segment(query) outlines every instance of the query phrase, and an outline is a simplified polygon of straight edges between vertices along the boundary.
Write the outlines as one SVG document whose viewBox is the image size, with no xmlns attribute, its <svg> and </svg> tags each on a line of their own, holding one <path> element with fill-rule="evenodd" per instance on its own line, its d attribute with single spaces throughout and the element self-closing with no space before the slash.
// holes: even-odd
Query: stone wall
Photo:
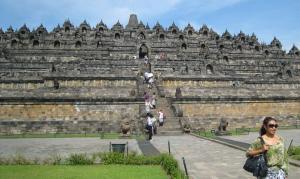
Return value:
<svg viewBox="0 0 300 179">
<path fill-rule="evenodd" d="M 12 90 L 19 89 L 25 89 L 30 90 L 44 88 L 45 86 L 43 82 L 41 83 L 25 82 L 14 83 L 10 82 L 5 83 L 1 82 L 0 83 L 0 89 L 14 89 Z"/>
<path fill-rule="evenodd" d="M 247 127 L 259 127 L 261 124 L 261 120 L 266 116 L 270 116 L 274 117 L 280 121 L 279 123 L 284 126 L 291 125 L 295 125 L 296 118 L 300 120 L 300 101 L 281 101 L 277 102 L 273 101 L 251 101 L 239 102 L 229 101 L 227 102 L 194 102 L 190 104 L 186 103 L 177 104 L 175 105 L 183 111 L 183 116 L 191 123 L 193 128 L 197 128 L 201 127 L 206 128 L 217 128 L 221 119 L 224 118 L 229 122 L 229 128 L 235 128 L 244 126 Z"/>
<path fill-rule="evenodd" d="M 218 81 L 200 80 L 196 81 L 191 80 L 187 81 L 177 80 L 164 80 L 162 86 L 163 84 L 164 88 L 168 88 L 185 87 L 207 87 L 205 88 L 214 87 L 232 87 L 232 85 L 234 81 Z"/>
<path fill-rule="evenodd" d="M 272 97 L 276 96 L 289 97 L 300 97 L 300 80 L 290 81 L 288 80 L 282 81 L 259 80 L 253 81 L 240 78 L 235 78 L 203 77 L 178 78 L 172 77 L 174 79 L 168 78 L 163 80 L 162 84 L 163 90 L 166 96 L 171 97 L 175 97 L 176 88 L 180 88 L 183 97 L 189 97 L 226 97 L 230 96 L 255 98 L 260 97 Z"/>
<path fill-rule="evenodd" d="M 103 88 L 112 87 L 121 87 L 119 88 L 126 87 L 136 87 L 136 81 L 122 80 L 58 80 L 58 82 L 60 85 L 60 87 L 70 87 L 74 88 L 85 87 L 99 87 Z M 52 84 L 51 86 L 53 86 Z"/>
<path fill-rule="evenodd" d="M 213 117 L 214 118 L 196 117 L 192 117 L 190 118 L 183 118 L 183 123 L 188 123 L 190 124 L 192 129 L 194 130 L 201 129 L 201 128 L 206 130 L 209 131 L 213 129 L 217 130 L 221 120 L 221 118 L 217 118 Z M 251 128 L 253 127 L 257 128 L 261 127 L 264 116 L 260 116 L 262 117 L 252 117 L 238 118 L 222 117 L 222 119 L 224 119 L 229 122 L 228 128 L 229 130 L 239 128 L 243 128 L 243 127 L 247 128 Z M 299 128 L 300 124 L 300 117 L 294 116 L 280 116 L 276 118 L 278 122 L 281 127 L 291 126 Z"/>
<path fill-rule="evenodd" d="M 48 132 L 59 130 L 69 132 L 82 132 L 84 127 L 86 127 L 88 131 L 95 131 L 99 128 L 102 128 L 107 131 L 120 131 L 120 126 L 123 120 L 129 120 L 134 129 L 136 127 L 139 111 L 139 104 L 96 105 L 74 104 L 17 104 L 2 104 L 0 107 L 0 132 L 3 133 L 7 132 L 16 133 L 23 131 Z"/>
<path fill-rule="evenodd" d="M 128 80 L 99 80 L 95 79 L 97 80 L 57 80 L 57 81 L 60 85 L 60 87 L 78 88 L 83 87 L 94 87 L 98 88 L 111 87 L 136 87 L 136 83 L 133 79 L 132 81 Z M 48 87 L 52 87 L 54 86 L 53 81 L 48 80 L 40 82 L 36 81 L 38 82 L 23 81 L 19 80 L 21 81 L 14 81 L 16 82 L 10 81 L 11 82 L 0 81 L 0 89 L 35 89 Z"/>
<path fill-rule="evenodd" d="M 117 79 L 119 78 L 111 79 L 100 79 L 96 78 L 84 79 L 80 79 L 80 77 L 77 79 L 56 79 L 54 76 L 53 79 L 35 80 L 0 80 L 0 96 L 5 97 L 36 97 L 44 98 L 45 97 L 69 97 L 76 97 L 80 98 L 82 97 L 86 98 L 101 97 L 111 98 L 126 97 L 134 97 L 137 93 L 137 86 L 135 78 L 131 79 Z M 54 78 L 57 83 L 59 89 L 55 89 L 54 84 Z"/>
</svg>

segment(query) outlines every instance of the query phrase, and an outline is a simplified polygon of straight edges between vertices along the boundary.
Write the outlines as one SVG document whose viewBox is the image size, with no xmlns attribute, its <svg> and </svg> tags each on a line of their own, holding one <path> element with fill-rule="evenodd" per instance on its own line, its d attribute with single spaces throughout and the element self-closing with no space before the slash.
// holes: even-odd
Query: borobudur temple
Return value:
<svg viewBox="0 0 300 179">
<path fill-rule="evenodd" d="M 150 92 L 157 93 L 157 108 L 163 110 L 167 117 L 165 126 L 159 129 L 161 134 L 174 134 L 182 131 L 182 126 L 188 124 L 193 129 L 216 129 L 222 119 L 228 121 L 230 129 L 245 127 L 258 127 L 265 116 L 272 116 L 278 119 L 281 126 L 290 126 L 300 124 L 300 53 L 295 45 L 286 53 L 282 48 L 281 42 L 275 37 L 270 44 L 260 43 L 255 34 L 246 34 L 241 31 L 236 36 L 226 30 L 222 35 L 204 25 L 198 30 L 189 24 L 183 29 L 179 29 L 174 23 L 166 28 L 158 23 L 152 28 L 137 19 L 137 15 L 130 15 L 129 22 L 125 27 L 118 22 L 110 28 L 101 20 L 95 27 L 91 27 L 85 20 L 77 28 L 68 20 L 50 31 L 41 25 L 32 31 L 25 25 L 16 31 L 11 27 L 4 31 L 0 28 L 0 134 L 21 134 L 25 132 L 39 133 L 76 132 L 119 132 L 121 124 L 125 121 L 129 122 L 132 134 L 142 132 L 145 119 L 145 114 L 143 94 L 148 90 L 141 77 L 145 71 L 151 71 L 155 77 L 154 87 Z M 147 55 L 150 63 L 145 64 L 144 60 Z"/>
</svg>

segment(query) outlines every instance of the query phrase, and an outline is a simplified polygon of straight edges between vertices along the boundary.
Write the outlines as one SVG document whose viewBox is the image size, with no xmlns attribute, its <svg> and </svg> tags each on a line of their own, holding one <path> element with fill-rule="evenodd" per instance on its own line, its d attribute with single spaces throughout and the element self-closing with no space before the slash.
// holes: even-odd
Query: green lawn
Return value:
<svg viewBox="0 0 300 179">
<path fill-rule="evenodd" d="M 300 160 L 300 146 L 293 146 L 293 145 L 289 148 L 288 152 L 289 156 L 293 159 L 298 160 Z"/>
<path fill-rule="evenodd" d="M 168 177 L 163 169 L 159 165 L 155 166 L 147 165 L 149 166 L 141 165 L 138 166 L 134 165 L 100 165 L 78 166 L 68 166 L 64 165 L 54 166 L 27 165 L 22 166 L 18 165 L 5 166 L 0 165 L 0 179 L 57 179 L 66 179 L 64 178 L 73 179 L 92 179 L 96 178 L 103 179 L 139 179 L 148 179 L 152 178 L 159 179 L 167 179 Z"/>
</svg>

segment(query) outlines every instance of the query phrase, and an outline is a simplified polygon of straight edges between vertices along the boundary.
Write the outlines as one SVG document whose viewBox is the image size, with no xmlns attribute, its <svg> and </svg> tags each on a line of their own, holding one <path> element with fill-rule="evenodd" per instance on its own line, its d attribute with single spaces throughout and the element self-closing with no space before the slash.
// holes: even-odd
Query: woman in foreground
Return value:
<svg viewBox="0 0 300 179">
<path fill-rule="evenodd" d="M 268 169 L 267 175 L 264 179 L 286 179 L 288 174 L 288 158 L 284 145 L 284 139 L 276 134 L 277 129 L 278 127 L 277 120 L 271 117 L 265 117 L 263 124 L 260 130 L 260 135 L 264 142 L 264 146 L 261 142 L 260 138 L 257 138 L 251 145 L 247 151 L 247 156 L 250 157 L 265 153 L 266 153 L 266 157 Z"/>
</svg>

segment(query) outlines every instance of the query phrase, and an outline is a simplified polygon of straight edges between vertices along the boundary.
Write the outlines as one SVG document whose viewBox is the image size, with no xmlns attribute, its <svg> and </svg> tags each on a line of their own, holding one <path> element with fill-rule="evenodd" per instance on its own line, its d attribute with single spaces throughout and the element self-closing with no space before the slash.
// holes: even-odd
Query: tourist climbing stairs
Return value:
<svg viewBox="0 0 300 179">
<path fill-rule="evenodd" d="M 151 109 L 151 112 L 158 121 L 158 113 L 161 109 L 166 117 L 166 118 L 163 126 L 157 128 L 157 134 L 160 135 L 181 135 L 182 131 L 181 126 L 179 121 L 180 119 L 179 117 L 175 117 L 174 113 L 171 108 L 171 105 L 167 98 L 158 95 L 158 91 L 155 85 L 154 85 L 152 89 L 144 88 L 147 93 L 151 96 L 154 92 L 156 95 L 156 109 Z M 140 107 L 140 111 L 141 121 L 146 122 L 145 108 L 145 104 L 141 104 Z M 146 86 L 146 84 L 143 85 Z"/>
<path fill-rule="evenodd" d="M 151 89 L 148 88 L 146 83 L 143 83 L 141 80 L 142 78 L 138 80 L 138 86 L 139 96 L 140 96 L 145 92 L 147 92 L 151 97 L 155 92 L 156 100 L 156 109 L 151 109 L 151 112 L 158 121 L 158 113 L 161 109 L 166 117 L 166 118 L 163 126 L 157 128 L 157 135 L 181 135 L 182 133 L 182 129 L 180 123 L 180 119 L 179 117 L 175 117 L 174 113 L 172 109 L 171 103 L 168 99 L 168 98 L 163 95 L 160 94 L 164 93 L 159 80 L 156 80 Z M 141 105 L 140 106 L 140 112 L 141 120 L 144 120 L 144 124 L 146 120 L 145 111 L 145 105 L 143 104 Z M 143 65 L 140 65 L 140 71 L 143 73 L 145 70 Z"/>
<path fill-rule="evenodd" d="M 161 135 L 178 135 L 182 134 L 182 130 L 179 122 L 180 118 L 174 116 L 174 114 L 171 108 L 171 104 L 168 102 L 167 98 L 163 97 L 157 96 L 157 107 L 156 111 L 160 110 L 161 109 L 166 117 L 165 121 L 164 119 L 164 124 L 162 127 L 158 127 L 158 134 Z"/>
</svg>

